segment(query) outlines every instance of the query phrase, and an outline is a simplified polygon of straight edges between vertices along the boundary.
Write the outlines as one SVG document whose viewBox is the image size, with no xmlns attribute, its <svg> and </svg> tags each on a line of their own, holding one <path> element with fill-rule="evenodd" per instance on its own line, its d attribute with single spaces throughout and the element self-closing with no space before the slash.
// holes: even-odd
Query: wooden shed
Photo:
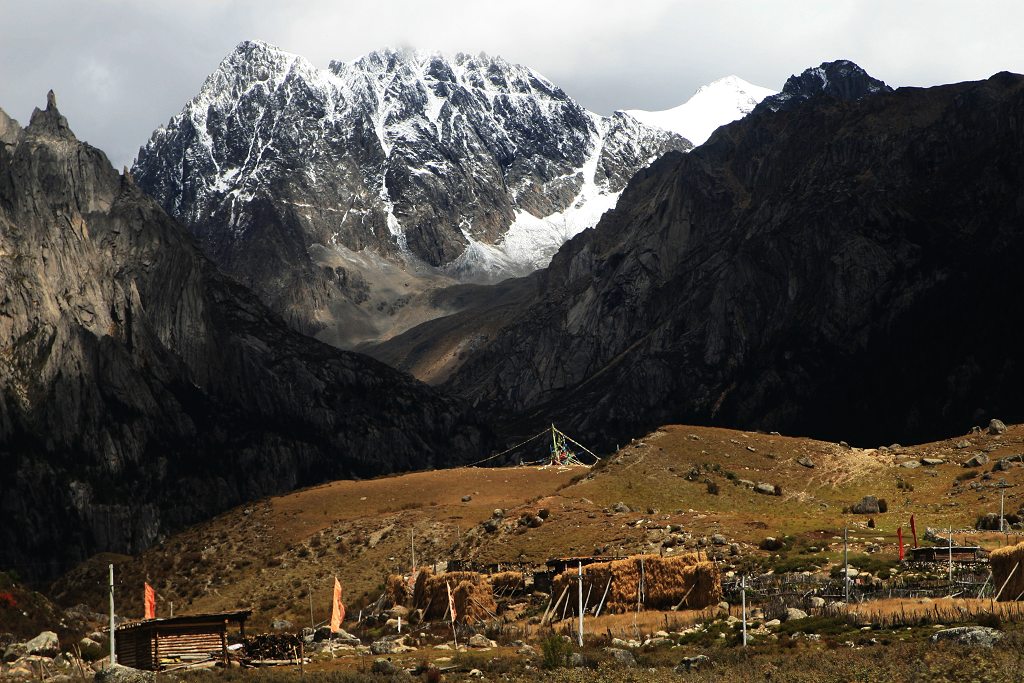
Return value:
<svg viewBox="0 0 1024 683">
<path fill-rule="evenodd" d="M 139 621 L 118 626 L 115 632 L 115 647 L 118 663 L 130 667 L 147 670 L 159 671 L 171 666 L 221 660 L 226 663 L 228 657 L 227 632 L 229 623 L 237 623 L 244 638 L 244 622 L 253 614 L 250 610 L 232 612 L 188 615 Z"/>
<path fill-rule="evenodd" d="M 911 560 L 917 562 L 948 562 L 951 555 L 954 562 L 969 563 L 984 561 L 987 554 L 985 550 L 977 546 L 949 546 L 937 545 L 910 549 Z"/>
</svg>

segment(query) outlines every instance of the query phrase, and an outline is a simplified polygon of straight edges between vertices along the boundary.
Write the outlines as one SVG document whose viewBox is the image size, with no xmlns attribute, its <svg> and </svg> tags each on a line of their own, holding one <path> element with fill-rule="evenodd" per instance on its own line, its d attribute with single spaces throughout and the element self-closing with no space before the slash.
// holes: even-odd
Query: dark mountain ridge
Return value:
<svg viewBox="0 0 1024 683">
<path fill-rule="evenodd" d="M 139 552 L 167 532 L 212 515 L 238 502 L 328 479 L 448 465 L 476 456 L 486 443 L 480 429 L 466 418 L 462 405 L 368 357 L 336 350 L 291 330 L 250 292 L 225 276 L 202 255 L 187 232 L 136 186 L 129 174 L 117 174 L 101 151 L 76 140 L 50 94 L 46 111 L 36 110 L 25 130 L 0 111 L 0 473 L 0 567 L 12 567 L 28 577 L 49 576 L 96 551 Z"/>
<path fill-rule="evenodd" d="M 1024 249 L 1024 77 L 1003 72 L 981 82 L 890 92 L 861 77 L 862 89 L 840 90 L 773 111 L 768 108 L 718 130 L 707 143 L 686 155 L 670 153 L 633 178 L 613 212 L 566 244 L 537 278 L 537 296 L 511 316 L 500 333 L 468 357 L 446 385 L 484 408 L 542 423 L 554 418 L 577 434 L 606 445 L 666 422 L 712 424 L 804 434 L 871 445 L 962 433 L 988 413 L 1015 420 L 1024 416 L 1019 390 L 1024 374 L 1015 337 L 1024 275 L 1018 265 Z"/>
</svg>

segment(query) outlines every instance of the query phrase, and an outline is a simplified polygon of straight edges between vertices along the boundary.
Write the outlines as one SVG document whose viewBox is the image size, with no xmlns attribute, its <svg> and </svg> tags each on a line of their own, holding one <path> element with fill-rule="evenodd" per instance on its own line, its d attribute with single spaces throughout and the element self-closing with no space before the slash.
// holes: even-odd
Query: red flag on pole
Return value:
<svg viewBox="0 0 1024 683">
<path fill-rule="evenodd" d="M 902 527 L 898 527 L 897 532 L 898 540 L 899 558 L 900 562 L 904 560 L 904 547 L 903 542 Z"/>
<path fill-rule="evenodd" d="M 910 525 L 913 537 L 913 547 L 916 548 L 918 547 L 918 543 L 916 530 L 915 519 L 913 513 L 910 518 Z"/>
<path fill-rule="evenodd" d="M 339 580 L 335 577 L 332 605 L 331 625 L 330 626 L 332 632 L 337 632 L 341 630 L 341 625 L 345 616 L 345 608 L 342 602 L 342 589 Z"/>
<path fill-rule="evenodd" d="M 148 583 L 144 583 L 144 619 L 154 619 L 156 616 L 156 596 L 155 591 Z"/>
</svg>

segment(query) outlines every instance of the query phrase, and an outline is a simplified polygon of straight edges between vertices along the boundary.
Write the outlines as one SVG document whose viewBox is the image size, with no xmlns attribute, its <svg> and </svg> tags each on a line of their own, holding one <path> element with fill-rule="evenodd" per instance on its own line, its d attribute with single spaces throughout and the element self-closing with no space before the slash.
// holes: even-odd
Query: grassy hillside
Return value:
<svg viewBox="0 0 1024 683">
<path fill-rule="evenodd" d="M 998 459 L 1024 452 L 1024 427 L 1012 426 L 1002 435 L 975 434 L 925 445 L 859 449 L 810 439 L 687 426 L 666 426 L 620 449 L 594 468 L 470 468 L 425 472 L 365 481 L 339 481 L 240 507 L 172 537 L 138 557 L 96 557 L 55 583 L 53 593 L 61 604 L 86 603 L 102 611 L 107 561 L 117 564 L 119 611 L 130 617 L 142 615 L 142 583 L 147 577 L 159 593 L 158 611 L 165 615 L 172 600 L 178 613 L 252 606 L 258 626 L 285 617 L 299 626 L 309 623 L 311 594 L 315 621 L 326 619 L 333 576 L 341 578 L 351 614 L 376 597 L 387 574 L 409 569 L 413 535 L 419 564 L 465 558 L 482 562 L 542 562 L 552 556 L 631 553 L 639 551 L 675 553 L 681 548 L 710 548 L 735 565 L 782 569 L 837 560 L 842 548 L 842 528 L 849 526 L 853 557 L 880 567 L 896 557 L 895 528 L 902 524 L 909 544 L 909 514 L 915 513 L 921 539 L 926 526 L 957 529 L 954 539 L 996 547 L 1005 540 L 1001 534 L 972 532 L 978 515 L 999 510 L 999 491 L 1006 493 L 1006 512 L 1015 512 L 1024 502 L 1020 488 L 1024 467 L 1014 462 L 1007 471 L 990 472 Z M 866 494 L 887 500 L 889 512 L 868 516 L 843 512 Z M 784 549 L 770 553 L 757 549 L 766 536 L 787 537 Z M 520 515 L 534 515 L 546 508 L 548 518 L 536 528 L 518 523 Z M 762 495 L 742 481 L 779 486 L 782 495 Z M 990 459 L 986 465 L 967 469 L 960 464 L 980 452 Z M 506 511 L 494 531 L 482 526 L 498 507 Z M 944 464 L 909 468 L 901 464 L 936 457 Z M 726 546 L 711 546 L 705 541 L 717 533 L 725 537 Z M 615 512 L 618 502 L 631 511 Z"/>
</svg>

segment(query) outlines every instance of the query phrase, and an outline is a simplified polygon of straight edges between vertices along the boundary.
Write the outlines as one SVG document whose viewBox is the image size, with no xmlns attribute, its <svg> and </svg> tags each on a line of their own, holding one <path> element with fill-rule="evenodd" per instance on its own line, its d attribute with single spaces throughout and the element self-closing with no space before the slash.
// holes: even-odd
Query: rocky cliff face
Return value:
<svg viewBox="0 0 1024 683">
<path fill-rule="evenodd" d="M 103 153 L 75 139 L 51 98 L 45 111 L 36 111 L 25 130 L 0 111 L 0 473 L 0 564 L 34 577 L 50 574 L 98 550 L 138 552 L 167 531 L 208 516 L 244 500 L 331 478 L 451 464 L 480 452 L 481 431 L 464 420 L 460 407 L 414 380 L 368 358 L 338 351 L 292 331 L 249 292 L 218 272 L 183 229 L 125 175 L 113 171 Z"/>
<path fill-rule="evenodd" d="M 714 423 L 876 443 L 962 432 L 989 410 L 1020 419 L 1024 410 L 1017 388 L 1024 377 L 1012 321 L 1020 318 L 1024 230 L 1024 77 L 1003 73 L 983 82 L 862 95 L 865 88 L 853 87 L 772 111 L 769 107 L 725 128 L 688 155 L 669 154 L 632 180 L 615 209 L 594 229 L 571 240 L 536 278 L 538 295 L 456 372 L 449 385 L 486 408 L 557 419 L 569 429 L 605 444 L 664 422 Z"/>
<path fill-rule="evenodd" d="M 311 333 L 352 323 L 338 320 L 337 307 L 385 308 L 406 306 L 409 290 L 378 300 L 372 297 L 390 285 L 374 282 L 379 267 L 364 263 L 369 252 L 406 272 L 403 289 L 423 271 L 464 281 L 495 280 L 543 267 L 565 239 L 592 225 L 614 201 L 632 174 L 666 151 L 690 149 L 690 143 L 676 134 L 646 126 L 625 114 L 602 118 L 585 110 L 556 86 L 532 70 L 487 55 L 446 57 L 409 51 L 376 51 L 352 63 L 335 62 L 322 71 L 300 57 L 258 42 L 244 42 L 221 63 L 193 100 L 142 148 L 133 172 L 139 184 L 199 237 L 208 254 L 229 273 L 251 287 L 298 328 Z"/>
</svg>

